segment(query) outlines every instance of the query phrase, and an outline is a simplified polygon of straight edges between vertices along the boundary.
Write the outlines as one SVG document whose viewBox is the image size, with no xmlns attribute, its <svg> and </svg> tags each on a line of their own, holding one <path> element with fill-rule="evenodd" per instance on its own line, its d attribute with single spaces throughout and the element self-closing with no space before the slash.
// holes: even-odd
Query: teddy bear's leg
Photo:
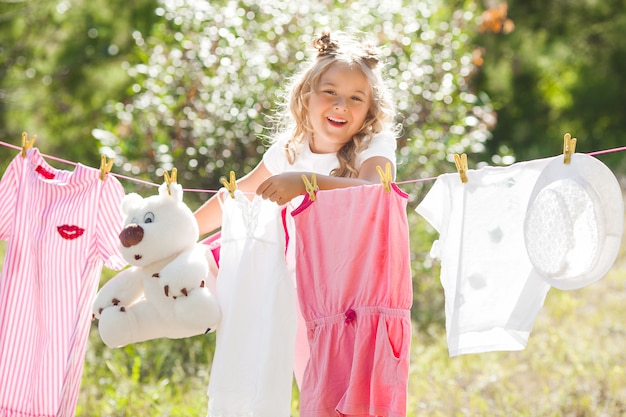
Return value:
<svg viewBox="0 0 626 417">
<path fill-rule="evenodd" d="M 146 301 L 142 301 L 129 307 L 114 307 L 103 309 L 98 326 L 101 338 L 108 347 L 121 347 L 126 345 L 160 337 L 162 337 L 159 327 L 160 319 L 159 313 L 155 307 Z"/>
<path fill-rule="evenodd" d="M 209 274 L 209 267 L 206 257 L 206 248 L 199 244 L 196 245 L 183 251 L 160 270 L 159 275 L 159 282 L 163 289 L 166 296 L 178 298 L 185 295 L 194 289 L 200 287 L 204 280 L 206 284 L 206 278 Z"/>
<path fill-rule="evenodd" d="M 92 312 L 94 317 L 99 318 L 102 311 L 110 307 L 121 305 L 131 305 L 140 299 L 143 295 L 143 285 L 142 276 L 135 267 L 131 267 L 122 271 L 105 283 L 98 292 L 93 303 Z"/>
<path fill-rule="evenodd" d="M 191 290 L 186 297 L 178 297 L 174 303 L 174 311 L 178 321 L 188 327 L 191 332 L 190 336 L 213 331 L 216 329 L 221 319 L 221 310 L 216 298 L 209 290 L 206 286 Z"/>
</svg>

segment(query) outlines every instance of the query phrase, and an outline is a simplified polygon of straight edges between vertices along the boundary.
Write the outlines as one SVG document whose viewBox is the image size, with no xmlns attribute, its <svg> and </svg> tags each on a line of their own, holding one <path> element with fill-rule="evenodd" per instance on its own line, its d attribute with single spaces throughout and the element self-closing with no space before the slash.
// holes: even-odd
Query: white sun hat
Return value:
<svg viewBox="0 0 626 417">
<path fill-rule="evenodd" d="M 616 260 L 621 243 L 624 217 L 624 202 L 620 186 L 615 176 L 609 168 L 596 158 L 585 154 L 572 154 L 570 164 L 564 163 L 563 158 L 556 157 L 543 170 L 539 176 L 530 197 L 524 223 L 524 236 L 527 253 L 537 273 L 548 283 L 557 289 L 568 290 L 578 289 L 591 284 L 605 276 Z"/>
</svg>

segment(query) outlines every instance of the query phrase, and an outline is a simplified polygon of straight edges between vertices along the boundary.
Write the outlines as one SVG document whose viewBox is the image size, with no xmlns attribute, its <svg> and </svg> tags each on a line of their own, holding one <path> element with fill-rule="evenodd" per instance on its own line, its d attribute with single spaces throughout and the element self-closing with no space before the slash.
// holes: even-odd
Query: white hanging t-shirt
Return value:
<svg viewBox="0 0 626 417">
<path fill-rule="evenodd" d="M 521 350 L 525 348 L 536 317 L 542 307 L 550 286 L 535 270 L 527 254 L 524 236 L 524 221 L 530 196 L 537 179 L 543 169 L 554 157 L 515 164 L 508 167 L 490 167 L 468 171 L 468 181 L 463 184 L 458 173 L 441 175 L 416 209 L 439 233 L 439 240 L 434 243 L 431 255 L 441 260 L 440 280 L 444 289 L 447 339 L 450 356 L 491 351 Z"/>
</svg>

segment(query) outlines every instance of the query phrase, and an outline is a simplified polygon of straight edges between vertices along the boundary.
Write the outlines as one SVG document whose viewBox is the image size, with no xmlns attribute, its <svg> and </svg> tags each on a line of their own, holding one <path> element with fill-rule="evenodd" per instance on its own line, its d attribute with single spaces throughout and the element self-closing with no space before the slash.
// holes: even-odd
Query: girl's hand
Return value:
<svg viewBox="0 0 626 417">
<path fill-rule="evenodd" d="M 307 192 L 301 175 L 303 174 L 310 178 L 311 172 L 285 172 L 283 173 L 269 176 L 264 179 L 256 189 L 256 194 L 261 195 L 263 198 L 268 199 L 281 205 L 286 204 L 294 198 Z M 316 174 L 317 184 L 320 190 L 329 190 L 348 187 L 380 183 L 381 179 L 378 173 L 377 166 L 384 167 L 391 162 L 386 158 L 377 156 L 369 158 L 363 162 L 360 168 L 358 178 L 352 178 L 337 177 Z M 269 174 L 269 172 L 263 167 L 263 173 Z"/>
<path fill-rule="evenodd" d="M 280 205 L 288 203 L 292 199 L 304 193 L 305 189 L 304 183 L 301 177 L 302 173 L 298 172 L 287 172 L 279 174 L 272 175 L 261 183 L 257 188 L 256 193 L 266 199 L 268 199 Z"/>
</svg>

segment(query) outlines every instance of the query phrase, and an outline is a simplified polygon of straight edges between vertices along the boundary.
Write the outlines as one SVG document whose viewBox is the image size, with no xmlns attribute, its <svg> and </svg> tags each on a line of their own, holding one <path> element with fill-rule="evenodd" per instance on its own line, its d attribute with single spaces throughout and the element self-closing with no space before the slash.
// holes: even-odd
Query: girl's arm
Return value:
<svg viewBox="0 0 626 417">
<path fill-rule="evenodd" d="M 303 180 L 301 176 L 305 174 L 310 181 L 312 173 L 304 172 L 287 172 L 274 175 L 262 181 L 256 190 L 256 193 L 279 204 L 285 204 L 293 198 L 306 192 Z M 326 190 L 364 185 L 381 183 L 381 179 L 376 168 L 378 166 L 384 169 L 387 163 L 390 162 L 386 157 L 376 156 L 368 159 L 363 162 L 360 168 L 358 178 L 352 178 L 336 177 L 325 175 L 316 175 L 317 184 L 320 190 Z"/>
<path fill-rule="evenodd" d="M 219 196 L 216 194 L 204 203 L 199 209 L 193 213 L 199 226 L 201 236 L 214 231 L 221 226 L 222 216 L 221 204 L 218 200 Z M 237 181 L 237 188 L 243 192 L 254 193 L 259 185 L 267 178 L 271 175 L 262 161 L 251 171 L 251 172 Z"/>
</svg>

